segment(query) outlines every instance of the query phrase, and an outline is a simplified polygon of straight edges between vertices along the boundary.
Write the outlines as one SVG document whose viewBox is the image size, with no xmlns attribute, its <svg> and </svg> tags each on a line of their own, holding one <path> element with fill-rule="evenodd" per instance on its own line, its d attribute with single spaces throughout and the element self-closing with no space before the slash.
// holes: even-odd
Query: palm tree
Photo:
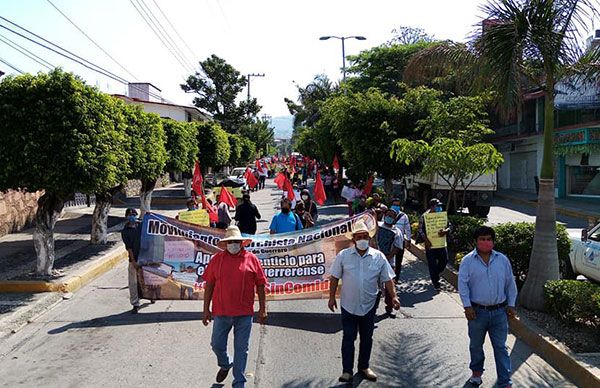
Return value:
<svg viewBox="0 0 600 388">
<path fill-rule="evenodd" d="M 471 85 L 472 90 L 487 88 L 496 91 L 498 106 L 520 110 L 523 89 L 538 84 L 545 92 L 543 150 L 535 233 L 528 275 L 520 296 L 521 305 L 536 310 L 544 310 L 543 287 L 546 281 L 560 278 L 557 247 L 554 190 L 554 99 L 556 81 L 570 77 L 587 77 L 598 74 L 599 50 L 584 53 L 580 45 L 583 40 L 581 33 L 587 28 L 586 24 L 596 13 L 597 0 L 491 0 L 481 8 L 486 15 L 482 27 L 467 45 L 445 42 L 415 57 L 409 66 L 408 77 L 417 74 L 441 72 L 445 69 L 467 69 L 475 81 Z"/>
</svg>

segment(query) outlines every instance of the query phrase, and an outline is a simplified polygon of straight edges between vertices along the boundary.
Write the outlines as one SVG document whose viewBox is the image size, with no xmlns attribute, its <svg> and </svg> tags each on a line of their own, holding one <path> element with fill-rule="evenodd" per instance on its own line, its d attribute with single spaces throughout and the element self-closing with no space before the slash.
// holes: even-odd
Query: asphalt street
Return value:
<svg viewBox="0 0 600 388">
<path fill-rule="evenodd" d="M 126 284 L 127 274 L 124 262 L 81 289 L 70 299 L 62 302 L 0 344 L 0 385 L 10 387 L 77 387 L 186 386 L 209 387 L 231 386 L 232 376 L 223 385 L 213 383 L 218 368 L 210 347 L 211 326 L 205 328 L 201 322 L 202 303 L 198 301 L 158 301 L 153 305 L 145 305 L 138 315 L 131 315 Z M 439 294 L 429 284 L 426 266 L 408 253 L 399 290 L 402 306 L 397 320 L 378 315 L 371 366 L 380 377 L 377 383 L 355 380 L 354 386 L 409 387 L 463 387 L 469 375 L 467 326 L 457 294 L 447 283 Z M 336 379 L 341 373 L 341 325 L 339 312 L 330 313 L 326 300 L 268 302 L 269 319 L 267 325 L 254 324 L 247 369 L 248 386 L 265 387 L 317 387 L 340 386 Z M 563 387 L 572 385 L 523 343 L 510 335 L 509 346 L 513 363 L 515 387 Z M 270 184 L 267 189 L 253 194 L 253 200 L 258 205 L 264 220 L 259 225 L 259 230 L 267 228 L 280 193 Z M 486 370 L 483 387 L 493 387 L 497 379 L 489 340 L 486 344 Z M 340 217 L 345 213 L 345 206 L 323 208 L 321 222 Z"/>
</svg>

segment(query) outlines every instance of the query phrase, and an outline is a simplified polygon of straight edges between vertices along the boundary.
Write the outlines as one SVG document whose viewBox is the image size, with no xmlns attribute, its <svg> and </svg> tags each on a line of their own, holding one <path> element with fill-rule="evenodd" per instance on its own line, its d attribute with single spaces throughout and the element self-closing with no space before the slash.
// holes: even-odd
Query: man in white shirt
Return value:
<svg viewBox="0 0 600 388">
<path fill-rule="evenodd" d="M 352 381 L 355 349 L 354 343 L 360 332 L 360 341 L 358 363 L 358 368 L 367 380 L 376 381 L 378 376 L 369 368 L 370 356 L 373 342 L 374 320 L 376 312 L 376 303 L 380 285 L 384 283 L 387 291 L 393 296 L 393 308 L 399 310 L 400 306 L 392 279 L 392 270 L 384 254 L 370 246 L 371 234 L 363 221 L 358 221 L 353 227 L 352 236 L 355 246 L 339 252 L 330 271 L 330 296 L 328 304 L 329 309 L 334 312 L 337 307 L 336 295 L 339 279 L 343 282 L 340 301 L 343 332 L 342 349 L 342 355 L 343 373 L 338 381 L 346 383 Z"/>
</svg>

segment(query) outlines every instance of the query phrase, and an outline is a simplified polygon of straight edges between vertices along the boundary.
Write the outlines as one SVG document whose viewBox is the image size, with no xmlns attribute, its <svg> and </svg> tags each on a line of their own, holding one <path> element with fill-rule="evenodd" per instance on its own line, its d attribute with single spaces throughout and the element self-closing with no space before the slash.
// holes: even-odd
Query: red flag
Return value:
<svg viewBox="0 0 600 388">
<path fill-rule="evenodd" d="M 237 199 L 228 191 L 226 187 L 222 185 L 221 188 L 220 196 L 219 197 L 219 201 L 225 203 L 230 207 L 235 207 L 237 204 Z"/>
<path fill-rule="evenodd" d="M 244 176 L 246 180 L 249 187 L 253 189 L 255 188 L 258 183 L 258 181 L 252 172 L 253 171 L 249 168 L 247 168 Z"/>
<path fill-rule="evenodd" d="M 217 212 L 213 206 L 209 203 L 208 202 L 204 194 L 201 196 L 202 204 L 202 208 L 208 211 L 210 221 L 215 222 L 219 221 L 218 220 L 218 216 Z"/>
<path fill-rule="evenodd" d="M 369 194 L 370 196 L 373 186 L 374 181 L 374 177 L 372 174 L 368 179 L 367 183 L 364 188 L 363 191 L 364 194 L 368 196 Z"/>
<path fill-rule="evenodd" d="M 317 172 L 315 185 L 314 190 L 314 198 L 316 202 L 320 205 L 323 205 L 327 199 L 320 173 L 318 172 Z"/>
<path fill-rule="evenodd" d="M 285 174 L 283 172 L 279 172 L 279 173 L 277 176 L 274 180 L 274 181 L 277 185 L 279 189 L 283 189 L 283 185 L 286 178 Z"/>
<path fill-rule="evenodd" d="M 192 184 L 192 188 L 196 194 L 197 195 L 204 196 L 204 192 L 202 187 L 203 183 L 203 179 L 198 160 L 197 162 L 196 160 L 193 175 Z"/>
<path fill-rule="evenodd" d="M 256 159 L 255 163 L 256 167 L 257 170 L 259 174 L 262 173 L 262 167 L 260 161 L 261 160 Z"/>
<path fill-rule="evenodd" d="M 287 192 L 287 198 L 291 201 L 293 201 L 295 199 L 295 195 L 292 184 L 291 184 L 290 180 L 286 177 L 285 176 L 285 180 L 283 184 L 283 190 Z"/>
<path fill-rule="evenodd" d="M 333 164 L 333 168 L 336 170 L 340 170 L 339 160 L 338 159 L 337 154 L 334 155 Z"/>
</svg>

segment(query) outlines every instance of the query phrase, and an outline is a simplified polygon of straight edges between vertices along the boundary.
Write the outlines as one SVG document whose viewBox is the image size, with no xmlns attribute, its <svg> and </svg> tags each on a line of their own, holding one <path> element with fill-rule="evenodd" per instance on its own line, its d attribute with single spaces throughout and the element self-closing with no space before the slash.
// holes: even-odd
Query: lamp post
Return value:
<svg viewBox="0 0 600 388">
<path fill-rule="evenodd" d="M 323 41 L 332 38 L 341 40 L 342 46 L 343 65 L 342 69 L 343 73 L 343 81 L 347 80 L 346 79 L 346 70 L 345 49 L 345 40 L 350 39 L 362 40 L 366 40 L 367 39 L 363 36 L 348 36 L 344 37 L 332 36 L 323 36 L 318 39 Z"/>
</svg>

